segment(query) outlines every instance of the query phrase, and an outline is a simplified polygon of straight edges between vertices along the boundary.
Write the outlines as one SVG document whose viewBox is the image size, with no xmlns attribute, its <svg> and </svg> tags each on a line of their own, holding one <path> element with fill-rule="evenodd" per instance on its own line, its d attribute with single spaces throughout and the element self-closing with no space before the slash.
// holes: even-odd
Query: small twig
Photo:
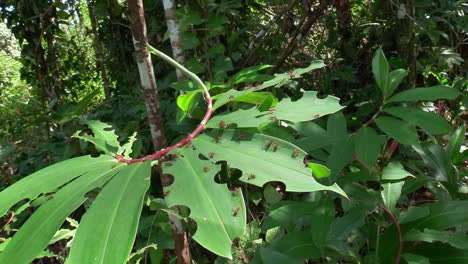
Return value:
<svg viewBox="0 0 468 264">
<path fill-rule="evenodd" d="M 399 145 L 399 142 L 397 140 L 393 140 L 393 141 L 390 146 L 387 152 L 384 156 L 385 159 L 389 159 L 393 154 L 395 152 Z"/>
<path fill-rule="evenodd" d="M 377 204 L 378 207 L 385 211 L 386 215 L 387 213 L 391 219 L 397 230 L 398 236 L 398 241 L 399 245 L 397 254 L 395 262 L 395 264 L 399 264 L 400 262 L 401 255 L 403 250 L 403 239 L 401 230 L 398 219 L 395 216 L 391 211 L 382 205 L 381 204 Z"/>
<path fill-rule="evenodd" d="M 187 136 L 174 145 L 167 148 L 162 149 L 154 153 L 141 158 L 127 160 L 121 155 L 117 155 L 116 158 L 118 161 L 123 162 L 129 164 L 153 160 L 157 160 L 165 156 L 169 152 L 174 149 L 180 148 L 188 144 L 205 129 L 206 124 L 210 118 L 213 112 L 212 99 L 207 88 L 197 75 L 196 75 L 165 54 L 149 45 L 147 47 L 150 52 L 155 55 L 167 62 L 179 70 L 184 74 L 190 79 L 201 87 L 204 93 L 205 101 L 207 105 L 207 110 L 205 116 L 195 130 Z"/>
<path fill-rule="evenodd" d="M 13 221 L 15 214 L 16 213 L 12 212 L 10 217 L 4 225 L 0 228 L 0 232 L 1 232 Z"/>
</svg>

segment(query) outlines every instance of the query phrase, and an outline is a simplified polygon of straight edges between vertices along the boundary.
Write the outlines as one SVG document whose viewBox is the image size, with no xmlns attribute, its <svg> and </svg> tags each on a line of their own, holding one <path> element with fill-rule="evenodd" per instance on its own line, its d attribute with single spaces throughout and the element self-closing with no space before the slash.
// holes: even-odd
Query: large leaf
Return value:
<svg viewBox="0 0 468 264">
<path fill-rule="evenodd" d="M 393 94 L 395 90 L 400 84 L 404 77 L 405 77 L 408 75 L 408 71 L 405 69 L 396 69 L 389 73 L 388 87 L 387 94 L 386 98 L 387 97 Z"/>
<path fill-rule="evenodd" d="M 323 190 L 327 190 L 335 192 L 345 196 L 345 194 L 338 185 L 326 186 L 319 183 L 312 177 L 311 170 L 304 165 L 305 152 L 292 144 L 274 137 L 258 134 L 251 134 L 241 131 L 227 130 L 222 134 L 211 133 L 211 135 L 203 134 L 194 139 L 193 144 L 202 154 L 216 162 L 223 160 L 227 161 L 230 167 L 242 170 L 243 174 L 240 180 L 261 187 L 266 183 L 272 181 L 284 182 L 287 191 L 298 192 L 309 192 Z"/>
<path fill-rule="evenodd" d="M 219 95 L 214 96 L 213 99 L 216 100 L 213 106 L 213 111 L 226 104 L 230 102 L 238 101 L 239 102 L 245 102 L 255 104 L 260 104 L 268 97 L 273 97 L 272 93 L 266 92 L 254 92 L 250 89 L 240 91 L 232 89 L 228 91 Z M 277 104 L 277 100 L 275 97 L 273 106 Z"/>
<path fill-rule="evenodd" d="M 61 186 L 81 175 L 92 170 L 99 170 L 103 171 L 117 164 L 117 160 L 110 156 L 103 155 L 94 159 L 90 156 L 84 156 L 75 158 L 58 163 L 38 171 L 22 179 L 6 189 L 0 192 L 0 216 L 6 213 L 8 209 L 19 201 L 26 199 L 33 199 L 42 193 L 48 193 L 54 191 Z"/>
<path fill-rule="evenodd" d="M 425 264 L 421 260 L 427 259 L 429 264 L 457 264 L 468 263 L 468 250 L 455 248 L 450 246 L 446 244 L 436 242 L 436 243 L 416 243 L 409 247 L 408 246 L 408 251 L 412 254 L 422 256 L 425 258 L 423 259 L 417 259 L 420 261 L 416 264 Z M 393 262 L 384 262 L 387 263 L 395 263 Z"/>
<path fill-rule="evenodd" d="M 391 182 L 383 183 L 382 186 L 383 189 L 381 193 L 384 204 L 387 208 L 394 212 L 396 211 L 396 205 L 401 195 L 401 191 L 404 184 L 404 181 L 399 181 L 397 182 Z"/>
<path fill-rule="evenodd" d="M 190 147 L 176 150 L 170 154 L 178 156 L 171 161 L 163 163 L 163 173 L 172 175 L 175 181 L 169 186 L 164 188 L 168 207 L 179 205 L 185 205 L 191 209 L 190 217 L 197 223 L 197 230 L 193 238 L 200 244 L 206 248 L 223 257 L 232 258 L 231 248 L 232 240 L 243 234 L 246 222 L 246 210 L 241 190 L 231 192 L 224 184 L 219 184 L 214 181 L 214 177 L 220 170 L 220 165 L 214 164 L 207 160 L 203 160 L 199 158 L 199 153 Z"/>
<path fill-rule="evenodd" d="M 453 132 L 447 145 L 447 152 L 449 156 L 452 161 L 456 159 L 460 152 L 460 149 L 462 145 L 465 140 L 466 127 L 465 126 L 461 126 L 458 128 Z"/>
<path fill-rule="evenodd" d="M 44 249 L 65 220 L 65 218 L 86 200 L 86 193 L 101 186 L 124 167 L 124 163 L 119 163 L 113 168 L 99 168 L 92 170 L 68 184 L 51 196 L 51 199 L 41 206 L 18 231 L 5 249 L 0 255 L 0 263 L 28 264 Z M 61 171 L 63 173 L 73 172 L 73 168 Z"/>
<path fill-rule="evenodd" d="M 407 233 L 406 233 L 404 237 L 404 241 L 416 241 L 433 242 L 438 241 L 450 244 L 454 247 L 461 249 L 468 250 L 468 236 L 464 232 L 460 232 L 440 231 L 429 229 L 424 229 L 423 231 L 415 230 L 411 230 Z"/>
<path fill-rule="evenodd" d="M 381 180 L 400 180 L 410 176 L 414 177 L 412 174 L 405 170 L 401 163 L 397 161 L 393 161 L 386 165 L 384 169 L 382 171 Z"/>
<path fill-rule="evenodd" d="M 372 62 L 372 70 L 374 78 L 384 97 L 388 97 L 390 94 L 388 90 L 388 84 L 390 67 L 388 62 L 381 48 L 377 49 L 373 57 Z"/>
<path fill-rule="evenodd" d="M 434 113 L 430 112 L 426 112 L 415 108 L 403 107 L 391 107 L 383 109 L 385 112 L 392 115 L 402 119 L 407 122 L 416 126 L 420 127 L 430 134 L 442 134 L 449 133 L 451 128 L 448 122 L 442 117 Z"/>
<path fill-rule="evenodd" d="M 439 99 L 450 99 L 448 100 L 454 99 L 460 95 L 460 93 L 458 90 L 445 86 L 433 86 L 435 87 L 421 88 L 415 88 L 401 92 L 391 97 L 388 101 L 389 102 L 415 101 L 433 101 Z"/>
<path fill-rule="evenodd" d="M 208 122 L 207 127 L 216 128 L 220 126 L 219 124 L 223 123 L 227 125 L 235 124 L 239 127 L 256 127 L 264 123 L 276 120 L 284 120 L 292 122 L 299 122 L 311 120 L 339 111 L 344 107 L 339 104 L 339 99 L 332 96 L 322 99 L 317 98 L 317 92 L 309 91 L 311 92 L 305 92 L 302 98 L 294 102 L 293 102 L 288 98 L 281 101 L 274 107 L 267 111 L 262 112 L 256 108 L 252 108 L 247 110 L 238 110 L 238 111 L 222 115 L 215 116 Z"/>
<path fill-rule="evenodd" d="M 398 141 L 403 144 L 418 145 L 418 135 L 415 127 L 411 124 L 392 117 L 382 116 L 375 119 L 377 126 L 385 133 Z"/>
<path fill-rule="evenodd" d="M 358 131 L 358 132 L 355 136 L 355 152 L 358 158 L 365 164 L 369 167 L 373 166 L 377 160 L 380 155 L 381 147 L 383 143 L 382 139 L 375 131 L 375 130 L 369 127 L 364 127 Z"/>
<path fill-rule="evenodd" d="M 101 151 L 105 154 L 109 155 L 113 155 L 119 152 L 120 149 L 117 136 L 114 132 L 111 125 L 95 120 L 88 120 L 82 119 L 79 123 L 86 124 L 92 131 L 95 136 L 90 136 L 85 133 L 81 135 L 81 131 L 77 131 L 72 137 L 78 138 L 92 143 L 94 144 L 97 150 Z"/>
<path fill-rule="evenodd" d="M 67 264 L 96 263 L 107 263 L 124 264 L 129 256 L 134 242 L 143 202 L 144 195 L 149 187 L 150 182 L 151 170 L 150 162 L 136 163 L 127 166 L 108 183 L 105 186 L 82 219 L 73 241 L 69 257 L 67 260 Z"/>
</svg>

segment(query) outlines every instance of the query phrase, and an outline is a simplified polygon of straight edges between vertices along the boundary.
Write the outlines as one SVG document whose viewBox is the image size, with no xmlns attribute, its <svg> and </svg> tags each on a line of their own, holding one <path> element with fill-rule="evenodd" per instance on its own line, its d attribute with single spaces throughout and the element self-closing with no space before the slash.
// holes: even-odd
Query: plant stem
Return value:
<svg viewBox="0 0 468 264">
<path fill-rule="evenodd" d="M 213 112 L 212 99 L 207 88 L 197 75 L 196 75 L 165 54 L 156 49 L 149 45 L 147 47 L 150 52 L 155 55 L 167 62 L 179 70 L 195 83 L 202 88 L 205 97 L 205 101 L 207 105 L 207 110 L 204 117 L 200 123 L 194 131 L 174 145 L 167 148 L 162 149 L 154 153 L 141 158 L 135 159 L 126 159 L 121 155 L 116 156 L 117 160 L 129 164 L 153 160 L 157 160 L 165 156 L 169 152 L 174 149 L 182 147 L 188 144 L 205 129 L 206 124 L 210 118 Z"/>
<path fill-rule="evenodd" d="M 377 204 L 378 208 L 379 207 L 386 212 L 385 213 L 389 215 L 397 230 L 399 247 L 398 248 L 397 256 L 396 257 L 395 264 L 399 264 L 403 248 L 403 239 L 401 230 L 398 219 L 396 217 L 391 211 L 382 205 L 381 204 Z"/>
</svg>

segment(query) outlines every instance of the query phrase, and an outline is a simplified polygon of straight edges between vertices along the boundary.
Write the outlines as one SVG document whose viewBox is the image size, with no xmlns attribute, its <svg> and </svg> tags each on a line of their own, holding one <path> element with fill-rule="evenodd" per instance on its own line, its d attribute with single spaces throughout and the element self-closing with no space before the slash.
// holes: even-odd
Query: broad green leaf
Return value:
<svg viewBox="0 0 468 264">
<path fill-rule="evenodd" d="M 83 156 L 64 161 L 50 166 L 36 172 L 22 179 L 11 186 L 0 192 L 0 216 L 5 214 L 7 210 L 18 202 L 24 199 L 35 199 L 39 194 L 52 192 L 61 186 L 69 182 L 75 178 L 88 172 L 94 170 L 100 170 L 104 171 L 119 163 L 111 156 L 102 155 L 96 158 L 89 156 Z"/>
<path fill-rule="evenodd" d="M 401 92 L 391 97 L 387 102 L 392 102 L 415 101 L 433 101 L 439 99 L 450 99 L 448 100 L 454 99 L 460 95 L 460 93 L 458 90 L 451 88 L 447 86 L 433 86 L 435 87 L 421 88 L 415 88 Z"/>
<path fill-rule="evenodd" d="M 202 94 L 200 90 L 195 90 L 197 91 L 192 91 L 185 93 L 187 94 L 182 94 L 177 97 L 177 104 L 180 109 L 184 112 L 184 114 L 178 121 L 178 122 L 182 121 L 195 106 L 198 101 L 198 97 Z"/>
<path fill-rule="evenodd" d="M 234 191 L 230 191 L 225 184 L 219 184 L 214 181 L 214 177 L 220 170 L 220 165 L 211 163 L 210 161 L 200 159 L 197 151 L 190 147 L 173 151 L 172 153 L 178 156 L 172 161 L 163 163 L 163 173 L 172 175 L 175 181 L 169 186 L 164 188 L 167 204 L 170 207 L 178 205 L 183 205 L 190 208 L 190 216 L 197 224 L 197 230 L 193 238 L 201 245 L 211 251 L 221 256 L 228 258 L 232 258 L 231 245 L 233 240 L 244 233 L 246 222 L 246 210 L 241 190 Z"/>
<path fill-rule="evenodd" d="M 171 88 L 181 91 L 194 91 L 199 89 L 198 87 L 193 81 L 189 80 L 183 80 L 181 81 L 175 82 L 171 84 L 170 85 Z"/>
<path fill-rule="evenodd" d="M 456 194 L 458 189 L 457 184 L 459 176 L 452 163 L 448 154 L 439 144 L 431 143 L 426 143 L 421 146 L 413 146 L 413 148 L 423 160 L 425 165 L 429 168 L 431 168 L 433 172 L 431 175 L 439 182 L 446 183 L 449 190 L 452 194 Z"/>
<path fill-rule="evenodd" d="M 312 169 L 312 174 L 318 179 L 324 178 L 330 176 L 331 172 L 328 168 L 321 164 L 315 163 L 308 163 L 307 166 Z"/>
<path fill-rule="evenodd" d="M 335 113 L 330 115 L 327 120 L 327 130 L 328 134 L 335 138 L 340 138 L 340 139 L 348 136 L 349 134 L 347 130 L 347 124 L 346 119 L 343 113 L 341 112 L 337 112 Z"/>
<path fill-rule="evenodd" d="M 408 71 L 405 69 L 396 69 L 389 73 L 389 80 L 387 95 L 386 97 L 391 96 L 394 92 L 395 90 L 400 84 L 403 79 L 404 78 L 408 75 Z"/>
<path fill-rule="evenodd" d="M 468 263 L 468 250 L 460 249 L 455 248 L 443 243 L 436 242 L 434 243 L 414 243 L 413 246 L 409 247 L 405 251 L 413 255 L 422 256 L 425 258 L 420 260 L 424 261 L 426 258 L 430 264 L 457 264 Z M 424 262 L 417 262 L 417 264 L 423 264 Z M 391 261 L 387 263 L 392 263 Z"/>
<path fill-rule="evenodd" d="M 313 223 L 314 219 L 313 220 L 314 211 L 316 207 L 316 204 L 310 202 L 300 201 L 281 201 L 271 206 L 270 212 L 263 222 L 262 225 L 262 230 L 265 231 L 275 227 L 281 227 L 289 231 L 293 231 L 294 230 L 305 223 Z"/>
<path fill-rule="evenodd" d="M 281 253 L 269 247 L 264 247 L 259 249 L 260 254 L 261 258 L 261 262 L 259 263 L 270 263 L 274 264 L 285 263 L 300 263 L 304 260 L 294 256 L 292 256 Z"/>
<path fill-rule="evenodd" d="M 281 87 L 292 79 L 301 77 L 302 74 L 309 72 L 316 69 L 322 68 L 326 66 L 323 62 L 324 61 L 315 60 L 317 61 L 312 61 L 310 65 L 306 68 L 298 68 L 292 71 L 291 71 L 284 73 L 279 74 L 275 74 L 273 79 L 267 81 L 263 83 L 257 88 L 254 89 L 259 90 L 274 86 L 275 87 Z"/>
<path fill-rule="evenodd" d="M 267 203 L 271 205 L 272 204 L 276 203 L 282 200 L 283 197 L 282 196 L 272 185 L 268 184 L 264 187 L 263 194 L 264 198 Z"/>
<path fill-rule="evenodd" d="M 182 36 L 183 49 L 186 50 L 193 49 L 197 47 L 200 43 L 200 41 L 195 34 L 190 31 L 183 31 Z"/>
<path fill-rule="evenodd" d="M 292 122 L 300 122 L 312 120 L 327 115 L 334 113 L 344 108 L 344 106 L 339 105 L 339 98 L 333 96 L 329 96 L 323 99 L 319 99 L 317 96 L 317 92 L 312 91 L 304 92 L 304 93 L 302 98 L 294 102 L 289 98 L 281 100 L 271 112 L 271 116 L 275 118 L 280 120 L 284 120 Z"/>
<path fill-rule="evenodd" d="M 431 264 L 428 258 L 418 255 L 411 254 L 407 253 L 402 255 L 403 259 L 409 264 Z"/>
<path fill-rule="evenodd" d="M 401 195 L 401 190 L 404 184 L 404 181 L 399 181 L 397 182 L 387 182 L 382 184 L 382 186 L 383 190 L 381 192 L 384 205 L 390 210 L 394 212 L 396 211 L 396 205 Z"/>
<path fill-rule="evenodd" d="M 223 134 L 212 133 L 211 135 L 203 134 L 193 140 L 193 145 L 204 155 L 211 158 L 215 162 L 223 160 L 227 161 L 230 167 L 242 170 L 243 174 L 240 180 L 261 187 L 266 183 L 272 181 L 276 181 L 283 182 L 286 186 L 286 191 L 297 192 L 309 192 L 323 190 L 327 190 L 335 192 L 345 196 L 345 194 L 338 185 L 326 186 L 318 183 L 314 178 L 309 168 L 306 168 L 303 162 L 306 153 L 302 150 L 290 143 L 273 137 L 259 134 L 251 134 L 241 131 L 229 130 L 225 130 Z"/>
<path fill-rule="evenodd" d="M 117 135 L 114 132 L 111 125 L 95 120 L 89 120 L 81 119 L 79 123 L 86 124 L 92 131 L 95 136 L 91 136 L 86 134 L 80 135 L 81 131 L 77 131 L 72 137 L 78 138 L 89 142 L 93 143 L 98 151 L 102 151 L 104 154 L 111 155 L 115 155 L 120 149 Z"/>
<path fill-rule="evenodd" d="M 386 116 L 382 116 L 375 119 L 375 122 L 380 129 L 385 133 L 399 142 L 403 144 L 414 145 L 419 145 L 418 139 L 418 135 L 415 127 L 411 124 L 395 118 Z"/>
<path fill-rule="evenodd" d="M 150 161 L 143 163 L 136 163 L 126 166 L 111 180 L 106 184 L 82 219 L 71 246 L 70 254 L 67 260 L 66 264 L 97 263 L 106 263 L 125 264 L 132 248 L 143 203 L 143 199 L 150 183 L 151 169 Z"/>
<path fill-rule="evenodd" d="M 365 208 L 354 207 L 354 208 L 344 215 L 344 216 L 336 218 L 333 222 L 330 228 L 328 235 L 328 239 L 332 241 L 343 240 L 347 239 L 350 234 L 351 233 L 365 224 L 365 218 L 367 213 Z"/>
<path fill-rule="evenodd" d="M 442 230 L 464 224 L 468 224 L 468 201 L 449 201 L 445 202 L 440 202 L 420 207 L 413 206 L 408 209 L 407 213 L 402 215 L 399 220 L 404 230 L 418 229 L 419 230 L 427 229 Z"/>
<path fill-rule="evenodd" d="M 303 122 L 297 123 L 290 125 L 296 130 L 306 136 L 293 141 L 294 144 L 298 146 L 307 151 L 309 151 L 327 146 L 332 145 L 336 143 L 342 139 L 342 137 L 336 137 L 331 135 L 324 129 L 318 125 L 312 122 Z"/>
<path fill-rule="evenodd" d="M 375 130 L 369 127 L 364 127 L 358 131 L 358 132 L 355 136 L 355 152 L 358 158 L 365 164 L 369 167 L 373 167 L 377 160 L 380 155 L 381 149 L 383 142 L 380 137 L 375 131 Z"/>
<path fill-rule="evenodd" d="M 315 246 L 321 250 L 326 246 L 327 238 L 330 227 L 333 222 L 335 218 L 335 208 L 333 200 L 330 196 L 323 196 L 318 202 L 316 207 L 311 213 L 312 219 L 310 229 L 312 240 Z"/>
<path fill-rule="evenodd" d="M 372 61 L 372 70 L 374 78 L 376 81 L 377 85 L 380 89 L 382 93 L 385 98 L 389 96 L 390 95 L 388 87 L 389 85 L 388 80 L 389 82 L 389 75 L 390 67 L 388 62 L 381 48 L 378 48 L 374 54 Z"/>
<path fill-rule="evenodd" d="M 458 128 L 453 132 L 447 145 L 447 151 L 448 155 L 452 161 L 453 161 L 460 152 L 460 149 L 462 145 L 465 140 L 466 128 L 465 126 L 461 126 Z"/>
<path fill-rule="evenodd" d="M 213 106 L 213 111 L 217 110 L 220 107 L 230 102 L 236 101 L 241 102 L 245 102 L 258 105 L 262 103 L 267 97 L 273 97 L 274 101 L 273 105 L 275 105 L 278 101 L 271 93 L 267 92 L 254 92 L 250 90 L 237 91 L 237 90 L 232 89 L 228 91 L 219 95 L 213 97 L 214 100 L 216 100 Z"/>
<path fill-rule="evenodd" d="M 286 234 L 278 239 L 274 240 L 269 247 L 278 252 L 291 258 L 294 258 L 300 260 L 299 262 L 293 262 L 296 263 L 300 263 L 305 260 L 310 259 L 315 259 L 319 258 L 322 254 L 321 250 L 316 246 L 314 242 L 310 233 L 306 232 L 295 231 Z M 263 262 L 266 263 L 282 263 L 274 261 L 275 262 Z"/>
<path fill-rule="evenodd" d="M 449 244 L 454 247 L 461 249 L 468 250 L 468 236 L 464 232 L 460 232 L 440 231 L 429 229 L 425 229 L 421 231 L 413 229 L 406 233 L 404 237 L 404 241 L 416 241 L 431 242 L 438 241 Z"/>
<path fill-rule="evenodd" d="M 434 113 L 430 112 L 426 112 L 415 108 L 405 107 L 393 107 L 385 108 L 384 111 L 385 112 L 401 119 L 409 123 L 422 128 L 428 133 L 433 135 L 436 134 L 442 134 L 449 133 L 451 128 L 448 122 L 442 117 Z"/>
<path fill-rule="evenodd" d="M 207 127 L 211 128 L 215 128 L 219 127 L 219 123 L 222 121 L 227 125 L 235 123 L 239 127 L 256 127 L 264 123 L 279 120 L 283 120 L 293 122 L 299 122 L 312 120 L 339 111 L 344 107 L 339 104 L 339 99 L 332 96 L 322 99 L 317 98 L 317 92 L 309 91 L 310 92 L 305 92 L 302 98 L 293 102 L 288 98 L 281 100 L 276 106 L 269 110 L 262 112 L 255 108 L 253 108 L 246 110 L 241 110 L 223 115 L 219 115 L 214 117 L 208 122 Z"/>
<path fill-rule="evenodd" d="M 264 69 L 270 68 L 273 66 L 269 65 L 257 65 L 259 66 L 254 66 L 242 69 L 240 71 L 230 78 L 229 82 L 232 84 L 236 84 L 250 82 L 254 82 L 265 81 L 273 78 L 273 76 L 259 73 L 258 72 Z"/>
<path fill-rule="evenodd" d="M 414 177 L 411 173 L 407 172 L 401 164 L 400 162 L 396 161 L 391 161 L 382 171 L 381 180 L 400 180 L 410 176 Z"/>
<path fill-rule="evenodd" d="M 52 198 L 38 209 L 17 232 L 4 251 L 0 255 L 0 263 L 28 264 L 44 249 L 65 220 L 67 216 L 80 206 L 87 198 L 86 193 L 101 186 L 124 167 L 124 163 L 120 163 L 113 168 L 99 168 L 88 172 L 65 186 L 51 196 Z M 64 173 L 68 171 L 74 171 L 71 169 L 61 171 Z"/>
<path fill-rule="evenodd" d="M 331 175 L 337 175 L 346 165 L 350 164 L 353 160 L 354 147 L 355 147 L 354 139 L 351 135 L 343 138 L 334 145 L 328 157 L 326 162 L 326 166 L 331 170 Z"/>
</svg>

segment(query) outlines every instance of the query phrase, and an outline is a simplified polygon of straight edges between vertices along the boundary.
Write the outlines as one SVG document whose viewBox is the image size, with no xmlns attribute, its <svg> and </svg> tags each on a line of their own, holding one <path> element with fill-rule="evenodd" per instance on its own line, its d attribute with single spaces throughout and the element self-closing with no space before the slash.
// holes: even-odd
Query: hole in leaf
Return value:
<svg viewBox="0 0 468 264">
<path fill-rule="evenodd" d="M 163 174 L 163 176 L 161 178 L 161 182 L 164 188 L 165 187 L 172 185 L 174 181 L 174 176 L 170 174 Z"/>
</svg>

